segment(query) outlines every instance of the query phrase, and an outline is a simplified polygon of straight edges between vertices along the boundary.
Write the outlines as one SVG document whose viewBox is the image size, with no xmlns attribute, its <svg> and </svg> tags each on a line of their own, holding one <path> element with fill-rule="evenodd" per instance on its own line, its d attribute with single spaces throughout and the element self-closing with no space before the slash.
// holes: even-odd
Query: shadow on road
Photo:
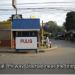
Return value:
<svg viewBox="0 0 75 75">
<path fill-rule="evenodd" d="M 16 51 L 18 52 L 14 51 L 0 51 L 0 53 L 6 53 L 17 54 L 33 54 L 37 52 L 34 51 Z M 42 50 L 37 53 L 44 53 L 46 51 Z"/>
</svg>

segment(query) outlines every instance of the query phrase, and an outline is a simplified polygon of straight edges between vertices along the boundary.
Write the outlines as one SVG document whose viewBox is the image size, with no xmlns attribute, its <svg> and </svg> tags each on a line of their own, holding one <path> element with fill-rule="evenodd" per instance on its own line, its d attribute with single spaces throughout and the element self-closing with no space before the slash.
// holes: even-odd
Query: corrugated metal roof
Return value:
<svg viewBox="0 0 75 75">
<path fill-rule="evenodd" d="M 12 29 L 40 29 L 40 19 L 14 19 L 12 22 Z"/>
</svg>

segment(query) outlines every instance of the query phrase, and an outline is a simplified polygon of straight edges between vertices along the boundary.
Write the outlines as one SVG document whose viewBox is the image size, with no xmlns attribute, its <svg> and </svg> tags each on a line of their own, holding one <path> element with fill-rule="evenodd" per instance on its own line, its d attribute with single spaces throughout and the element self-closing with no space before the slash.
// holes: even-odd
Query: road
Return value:
<svg viewBox="0 0 75 75">
<path fill-rule="evenodd" d="M 69 42 L 70 41 L 58 40 L 52 40 L 52 44 L 56 45 L 58 47 L 56 48 L 48 50 L 50 51 L 40 52 L 36 54 L 35 52 L 21 53 L 15 53 L 9 52 L 11 53 L 5 52 L 6 53 L 2 52 L 0 54 L 0 64 L 5 65 L 5 66 L 2 70 L 0 67 L 0 73 L 26 73 L 30 74 L 28 73 L 32 74 L 30 73 L 34 74 L 37 73 L 44 74 L 49 73 L 54 74 L 58 73 L 56 74 L 60 73 L 58 74 L 62 73 L 69 74 L 73 73 L 71 74 L 75 73 L 75 43 Z M 29 65 L 30 63 L 30 66 L 25 67 L 20 69 L 21 68 L 15 69 L 15 67 L 11 68 L 13 67 L 10 66 L 11 64 L 15 66 L 16 65 L 20 64 L 22 67 L 23 63 L 24 65 L 28 64 Z M 39 67 L 39 64 L 41 68 L 36 68 L 34 70 L 33 66 L 34 68 L 36 64 L 37 66 L 38 67 Z M 65 68 L 65 66 L 60 67 L 60 65 L 64 65 L 68 66 L 67 65 L 69 66 Z M 47 67 L 49 64 L 50 68 L 45 67 L 44 69 L 45 64 Z M 53 67 L 50 66 L 52 65 Z M 42 67 L 41 66 L 42 64 Z"/>
</svg>

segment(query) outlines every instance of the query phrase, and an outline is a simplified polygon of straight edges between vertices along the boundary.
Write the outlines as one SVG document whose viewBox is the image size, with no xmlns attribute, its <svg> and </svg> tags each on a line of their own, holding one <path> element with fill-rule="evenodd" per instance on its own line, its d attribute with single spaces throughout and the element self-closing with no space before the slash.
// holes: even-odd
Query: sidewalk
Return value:
<svg viewBox="0 0 75 75">
<path fill-rule="evenodd" d="M 0 46 L 0 54 L 1 52 L 8 53 L 12 53 L 16 51 L 17 50 L 5 47 L 1 48 Z"/>
<path fill-rule="evenodd" d="M 43 47 L 41 46 L 42 47 L 38 49 L 40 53 L 41 52 L 45 52 L 50 51 L 57 48 L 57 46 L 55 45 L 50 48 Z"/>
<path fill-rule="evenodd" d="M 50 48 L 42 47 L 42 45 L 39 49 L 38 47 L 38 52 L 45 52 L 49 51 L 53 49 L 56 49 L 58 47 L 55 45 Z M 1 52 L 6 53 L 15 53 L 17 51 L 15 49 L 7 48 L 0 48 L 0 54 Z M 27 51 L 27 50 L 26 49 L 26 51 Z"/>
</svg>

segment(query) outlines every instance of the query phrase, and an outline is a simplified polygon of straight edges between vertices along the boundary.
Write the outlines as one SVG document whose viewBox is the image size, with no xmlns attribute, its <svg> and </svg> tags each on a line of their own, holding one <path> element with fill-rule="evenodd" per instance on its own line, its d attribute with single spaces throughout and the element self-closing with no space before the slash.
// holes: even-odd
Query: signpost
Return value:
<svg viewBox="0 0 75 75">
<path fill-rule="evenodd" d="M 15 19 L 22 19 L 22 15 L 20 14 L 14 15 L 16 14 L 12 15 L 12 20 Z"/>
</svg>

